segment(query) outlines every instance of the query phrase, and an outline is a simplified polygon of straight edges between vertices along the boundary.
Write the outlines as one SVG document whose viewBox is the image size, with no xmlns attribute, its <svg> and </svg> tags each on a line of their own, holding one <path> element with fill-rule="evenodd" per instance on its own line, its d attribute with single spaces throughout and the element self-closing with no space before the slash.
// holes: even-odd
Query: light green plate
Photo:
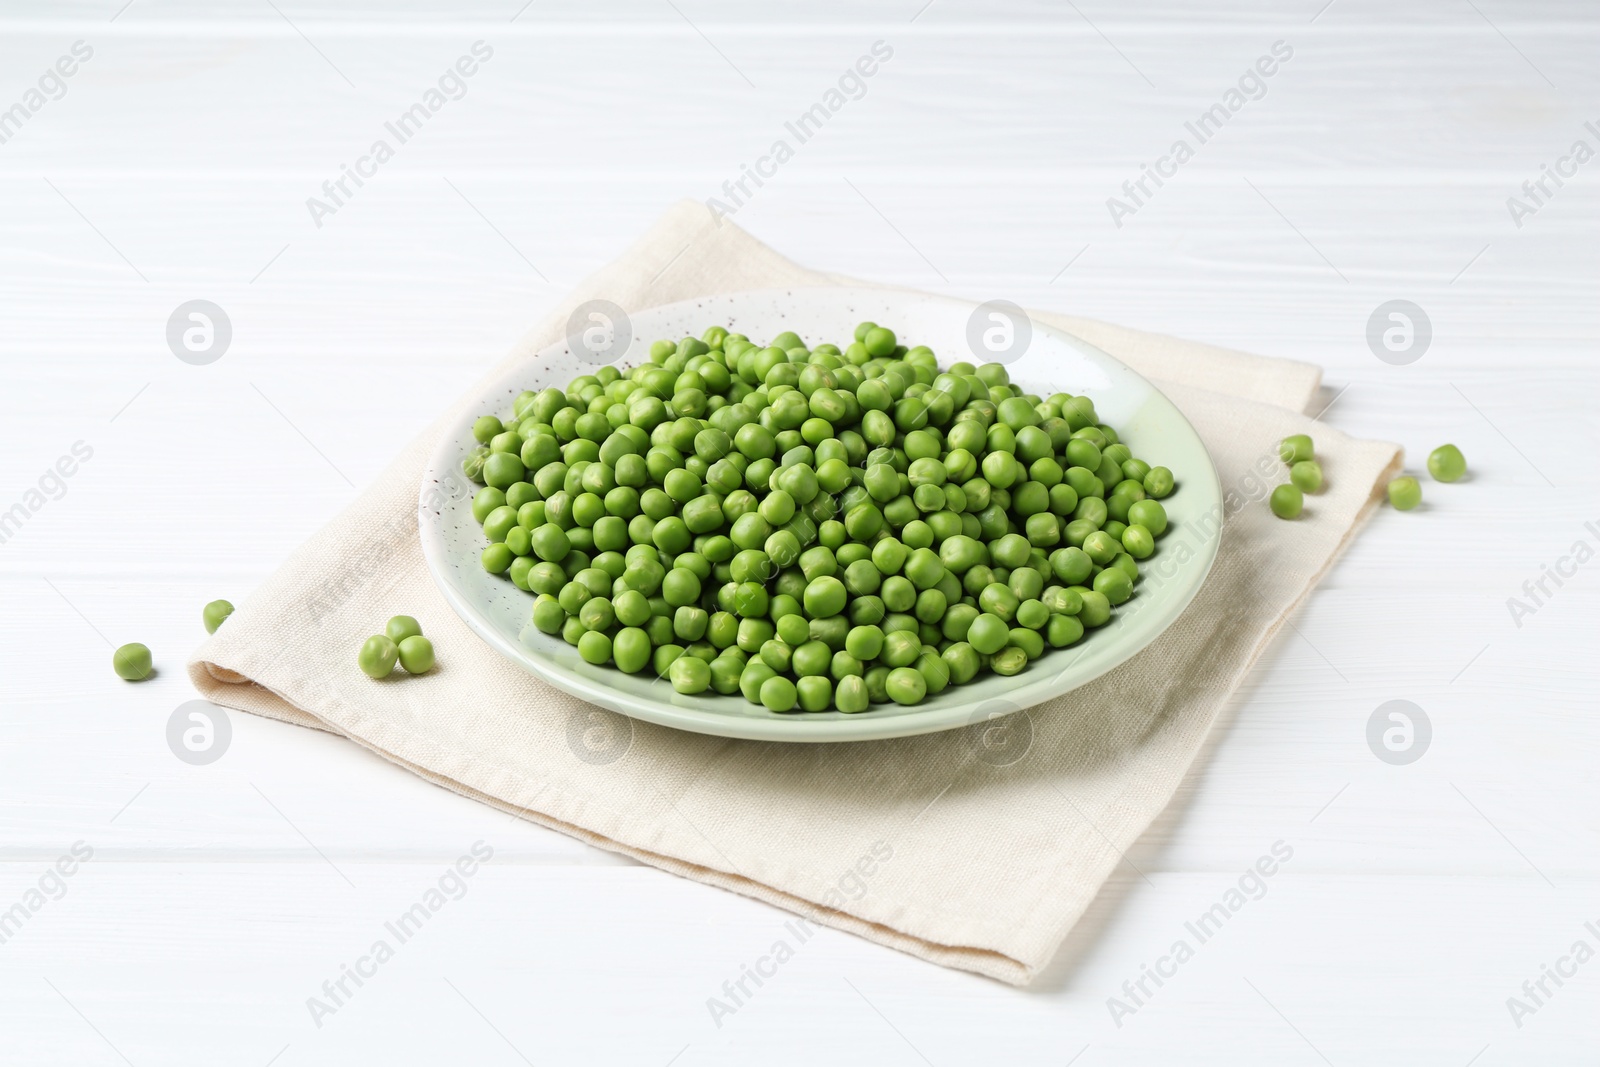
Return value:
<svg viewBox="0 0 1600 1067">
<path fill-rule="evenodd" d="M 506 414 L 517 392 L 564 384 L 596 367 L 575 335 L 509 370 L 439 442 L 422 485 L 421 542 L 429 567 L 448 601 L 473 630 L 506 656 L 551 684 L 585 700 L 635 718 L 705 734 L 776 741 L 831 742 L 887 738 L 952 729 L 1026 708 L 1069 692 L 1124 663 L 1159 636 L 1191 602 L 1215 559 L 1223 504 L 1217 473 L 1198 435 L 1168 399 L 1151 384 L 1105 353 L 1066 333 L 1020 318 L 1017 310 L 893 290 L 820 288 L 746 292 L 699 299 L 632 314 L 631 341 L 615 362 L 621 368 L 643 362 L 653 339 L 697 336 L 714 323 L 763 341 L 791 329 L 809 344 L 847 341 L 856 322 L 869 319 L 890 326 L 905 343 L 931 346 L 943 366 L 959 360 L 1006 362 L 1012 380 L 1043 396 L 1056 392 L 1090 395 L 1103 421 L 1115 427 L 1137 457 L 1172 470 L 1179 488 L 1163 502 L 1172 522 L 1129 602 L 1116 609 L 1111 621 L 1068 649 L 1050 651 L 1015 677 L 983 676 L 966 686 L 954 686 L 914 707 L 875 705 L 864 713 L 771 713 L 736 694 L 678 695 L 666 681 L 586 664 L 566 642 L 540 633 L 529 624 L 533 596 L 482 570 L 478 558 L 486 542 L 462 490 L 461 461 L 473 445 L 470 424 L 481 413 Z M 582 316 L 580 326 L 607 328 L 606 320 Z M 1053 713 L 1073 715 L 1070 703 Z"/>
</svg>

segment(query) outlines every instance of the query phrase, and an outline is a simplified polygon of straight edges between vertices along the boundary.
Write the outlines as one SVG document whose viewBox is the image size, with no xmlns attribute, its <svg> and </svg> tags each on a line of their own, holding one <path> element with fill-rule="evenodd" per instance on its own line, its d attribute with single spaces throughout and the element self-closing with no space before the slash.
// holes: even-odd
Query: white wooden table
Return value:
<svg viewBox="0 0 1600 1067">
<path fill-rule="evenodd" d="M 1561 164 L 1578 138 L 1597 149 L 1600 26 L 1591 3 L 1464 0 L 1401 7 L 1372 0 L 1145 5 L 904 0 L 759 9 L 704 0 L 586 5 L 496 0 L 424 4 L 68 0 L 45 7 L 14 0 L 0 9 L 0 109 L 21 102 L 0 146 L 0 509 L 24 506 L 0 547 L 0 931 L 0 1061 L 22 1064 L 630 1063 L 635 1064 L 1578 1064 L 1599 1054 L 1600 961 L 1562 963 L 1579 939 L 1600 951 L 1600 798 L 1595 687 L 1600 564 L 1577 565 L 1520 621 L 1506 606 L 1581 541 L 1600 548 L 1596 362 L 1600 162 Z M 672 200 L 715 196 L 881 39 L 894 55 L 738 212 L 735 220 L 804 264 L 978 298 L 997 296 L 1325 365 L 1329 424 L 1406 444 L 1414 469 L 1434 444 L 1458 442 L 1475 475 L 1456 487 L 1426 482 L 1423 511 L 1382 512 L 1243 686 L 1206 759 L 1035 987 L 1019 991 L 824 930 L 734 1017 L 714 1025 L 705 1002 L 781 934 L 784 913 L 635 865 L 453 796 L 338 739 L 235 713 L 225 758 L 191 767 L 168 750 L 167 719 L 192 693 L 181 670 L 207 599 L 244 596 L 579 277 L 614 256 Z M 306 1005 L 478 841 L 494 849 L 465 892 L 317 1026 Z M 1114 1021 L 1108 1005 L 1279 839 L 1295 857 L 1239 915 L 1131 1015 Z M 494 53 L 412 139 L 316 226 L 306 205 L 480 39 Z M 1431 320 L 1432 345 L 1410 365 L 1381 362 L 1366 343 L 1368 316 L 1391 299 L 1413 300 Z M 225 308 L 233 341 L 210 366 L 181 363 L 164 336 L 173 309 L 196 298 Z M 1425 757 L 1391 766 L 1367 747 L 1368 717 L 1389 699 L 1414 701 L 1433 724 Z M 1186 129 L 1280 40 L 1294 51 L 1203 145 Z M 1106 204 L 1185 137 L 1191 158 L 1116 226 Z M 132 639 L 154 648 L 161 675 L 129 687 L 108 670 L 109 645 Z M 1537 204 L 1521 190 L 1548 165 L 1575 171 Z M 93 56 L 28 97 L 80 40 Z M 29 495 L 78 441 L 93 455 Z M 1510 196 L 1538 209 L 1513 220 Z"/>
</svg>

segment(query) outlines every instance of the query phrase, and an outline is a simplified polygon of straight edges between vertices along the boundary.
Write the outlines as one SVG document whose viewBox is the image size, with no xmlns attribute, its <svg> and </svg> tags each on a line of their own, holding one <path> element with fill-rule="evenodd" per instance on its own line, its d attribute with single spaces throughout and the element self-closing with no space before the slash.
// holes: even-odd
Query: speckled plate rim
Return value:
<svg viewBox="0 0 1600 1067">
<path fill-rule="evenodd" d="M 498 375 L 443 435 L 430 457 L 420 489 L 419 536 L 428 567 L 449 605 L 474 632 L 512 662 L 577 698 L 641 720 L 703 734 L 758 740 L 813 743 L 883 739 L 952 729 L 1022 710 L 1071 692 L 1117 667 L 1145 648 L 1175 621 L 1199 591 L 1217 555 L 1222 511 L 1221 483 L 1203 442 L 1179 410 L 1152 384 L 1103 351 L 1068 333 L 1034 322 L 1030 346 L 1009 368 L 1014 380 L 1041 394 L 1061 391 L 1090 394 L 1103 420 L 1116 426 L 1138 455 L 1173 469 L 1179 489 L 1165 501 L 1172 524 L 1133 596 L 1109 622 L 1069 649 L 1051 651 L 1016 677 L 990 676 L 946 691 L 911 708 L 877 704 L 864 713 L 772 713 L 733 694 L 678 695 L 666 681 L 586 664 L 566 642 L 540 633 L 529 624 L 531 596 L 505 580 L 485 573 L 477 560 L 485 541 L 471 514 L 471 487 L 460 475 L 460 462 L 472 445 L 470 427 L 477 415 L 505 410 L 521 389 L 558 385 L 594 368 L 578 360 L 565 340 L 547 347 Z M 820 288 L 749 291 L 695 299 L 632 313 L 632 343 L 616 364 L 626 367 L 646 359 L 650 338 L 698 333 L 714 321 L 762 338 L 790 328 L 805 338 L 844 337 L 857 321 L 870 319 L 892 325 L 911 343 L 928 343 L 945 363 L 969 356 L 966 325 L 980 304 L 891 288 Z"/>
</svg>

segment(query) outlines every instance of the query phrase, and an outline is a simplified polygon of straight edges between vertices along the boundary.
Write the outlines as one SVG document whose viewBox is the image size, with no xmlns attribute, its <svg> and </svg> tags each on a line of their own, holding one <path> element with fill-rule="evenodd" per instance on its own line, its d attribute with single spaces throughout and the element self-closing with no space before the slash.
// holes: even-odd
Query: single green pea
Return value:
<svg viewBox="0 0 1600 1067">
<path fill-rule="evenodd" d="M 584 633 L 579 639 L 577 646 L 580 656 L 589 664 L 600 665 L 609 663 L 612 656 L 612 639 L 604 633 L 591 629 Z"/>
<path fill-rule="evenodd" d="M 669 667 L 668 676 L 675 691 L 681 694 L 691 695 L 703 692 L 711 686 L 712 674 L 710 665 L 704 660 L 695 656 L 684 655 L 674 660 Z"/>
<path fill-rule="evenodd" d="M 392 671 L 397 661 L 399 653 L 397 644 L 386 635 L 375 635 L 368 638 L 361 647 L 358 654 L 358 665 L 363 672 L 375 679 L 387 677 Z"/>
<path fill-rule="evenodd" d="M 426 673 L 432 669 L 435 664 L 435 650 L 430 640 L 419 633 L 410 635 L 397 643 L 397 655 L 400 664 L 408 674 L 417 675 Z"/>
<path fill-rule="evenodd" d="M 649 661 L 651 652 L 651 642 L 644 630 L 636 627 L 626 627 L 618 631 L 612 640 L 612 654 L 617 667 L 625 673 L 633 674 L 642 671 Z"/>
<path fill-rule="evenodd" d="M 153 667 L 152 655 L 148 647 L 141 643 L 129 643 L 116 648 L 113 654 L 113 668 L 118 677 L 128 681 L 142 681 L 151 674 Z"/>
<path fill-rule="evenodd" d="M 770 711 L 779 713 L 791 711 L 795 707 L 798 696 L 795 684 L 789 678 L 779 675 L 774 675 L 761 682 L 759 690 L 759 702 Z"/>
<path fill-rule="evenodd" d="M 808 583 L 805 588 L 803 599 L 805 610 L 813 618 L 826 618 L 840 614 L 845 608 L 848 597 L 844 584 L 833 576 L 822 576 Z"/>
<path fill-rule="evenodd" d="M 989 668 L 997 674 L 1004 676 L 1012 676 L 1020 672 L 1027 666 L 1028 658 L 1026 653 L 1022 648 L 1015 646 L 1007 646 L 989 658 Z"/>
<path fill-rule="evenodd" d="M 1294 463 L 1290 470 L 1290 479 L 1292 484 L 1304 493 L 1316 493 L 1323 487 L 1323 474 L 1319 463 L 1314 460 L 1302 460 Z"/>
<path fill-rule="evenodd" d="M 800 678 L 796 684 L 798 701 L 801 710 L 809 712 L 818 712 L 827 710 L 833 702 L 834 683 L 827 677 L 813 675 Z"/>
<path fill-rule="evenodd" d="M 525 468 L 518 455 L 502 452 L 493 452 L 483 461 L 482 472 L 484 480 L 488 486 L 503 490 L 522 480 L 525 473 Z"/>
<path fill-rule="evenodd" d="M 940 656 L 949 670 L 951 682 L 958 685 L 965 684 L 973 679 L 982 668 L 982 658 L 966 641 L 956 641 L 945 648 Z"/>
<path fill-rule="evenodd" d="M 1269 502 L 1271 511 L 1281 519 L 1296 519 L 1303 511 L 1303 494 L 1301 489 L 1293 484 L 1285 483 L 1276 487 L 1271 494 Z"/>
<path fill-rule="evenodd" d="M 1113 606 L 1126 602 L 1132 596 L 1133 582 L 1124 571 L 1116 567 L 1107 567 L 1094 578 L 1093 590 L 1102 596 Z"/>
<path fill-rule="evenodd" d="M 984 612 L 974 619 L 967 632 L 966 642 L 980 655 L 991 655 L 1004 647 L 1009 633 L 1009 629 L 1004 619 L 992 613 Z"/>
<path fill-rule="evenodd" d="M 486 444 L 496 436 L 502 432 L 504 428 L 500 419 L 491 415 L 485 415 L 475 421 L 472 428 L 473 437 L 480 444 Z"/>
<path fill-rule="evenodd" d="M 1155 552 L 1155 540 L 1150 530 L 1138 523 L 1128 527 L 1122 534 L 1121 541 L 1124 549 L 1132 557 L 1137 560 L 1149 558 Z"/>
<path fill-rule="evenodd" d="M 385 634 L 398 645 L 408 637 L 421 635 L 423 631 L 418 621 L 413 617 L 405 615 L 398 615 L 389 619 L 385 628 Z"/>
<path fill-rule="evenodd" d="M 1104 593 L 1091 589 L 1080 590 L 1082 609 L 1076 617 L 1085 628 L 1093 628 L 1106 624 L 1111 618 L 1111 605 Z"/>
<path fill-rule="evenodd" d="M 486 571 L 493 574 L 505 573 L 510 567 L 513 559 L 513 552 L 502 542 L 497 542 L 486 547 L 481 554 L 480 558 L 481 564 Z"/>
<path fill-rule="evenodd" d="M 826 674 L 831 664 L 833 653 L 826 643 L 820 640 L 808 640 L 793 651 L 790 667 L 793 673 L 800 677 Z"/>
<path fill-rule="evenodd" d="M 1160 499 L 1170 495 L 1174 488 L 1174 478 L 1172 472 L 1164 466 L 1156 466 L 1149 469 L 1142 479 L 1142 483 L 1146 492 L 1151 498 Z"/>
<path fill-rule="evenodd" d="M 1082 549 L 1094 563 L 1105 566 L 1122 550 L 1122 545 L 1109 533 L 1103 530 L 1099 530 L 1086 537 Z"/>
<path fill-rule="evenodd" d="M 891 668 L 908 666 L 915 662 L 921 652 L 922 644 L 916 633 L 908 630 L 895 630 L 886 635 L 881 656 L 882 661 Z"/>
<path fill-rule="evenodd" d="M 1289 466 L 1300 461 L 1313 459 L 1314 453 L 1314 446 L 1311 436 L 1303 434 L 1295 434 L 1283 438 L 1279 445 L 1280 460 Z"/>
<path fill-rule="evenodd" d="M 926 681 L 920 672 L 910 667 L 898 667 L 889 671 L 884 683 L 885 692 L 896 704 L 911 705 L 921 702 L 927 693 Z"/>
<path fill-rule="evenodd" d="M 202 613 L 203 624 L 208 634 L 214 634 L 221 625 L 235 610 L 233 605 L 229 601 L 220 599 L 207 603 L 204 607 Z"/>
<path fill-rule="evenodd" d="M 1437 482 L 1452 483 L 1462 478 L 1467 470 L 1465 458 L 1459 448 L 1452 444 L 1444 444 L 1433 450 L 1428 457 L 1427 466 L 1430 474 Z"/>
<path fill-rule="evenodd" d="M 853 714 L 866 711 L 871 703 L 867 683 L 864 677 L 852 676 L 839 679 L 834 688 L 833 700 L 835 708 L 842 713 Z"/>
<path fill-rule="evenodd" d="M 1422 502 L 1421 486 L 1415 477 L 1403 476 L 1391 480 L 1387 487 L 1387 494 L 1391 504 L 1398 510 L 1407 511 L 1414 509 Z"/>
<path fill-rule="evenodd" d="M 560 632 L 566 620 L 566 614 L 555 597 L 548 593 L 538 593 L 532 611 L 532 622 L 541 632 L 550 635 Z"/>
<path fill-rule="evenodd" d="M 1053 614 L 1046 628 L 1046 639 L 1052 648 L 1062 648 L 1074 643 L 1082 637 L 1084 632 L 1084 624 L 1072 615 Z"/>
</svg>

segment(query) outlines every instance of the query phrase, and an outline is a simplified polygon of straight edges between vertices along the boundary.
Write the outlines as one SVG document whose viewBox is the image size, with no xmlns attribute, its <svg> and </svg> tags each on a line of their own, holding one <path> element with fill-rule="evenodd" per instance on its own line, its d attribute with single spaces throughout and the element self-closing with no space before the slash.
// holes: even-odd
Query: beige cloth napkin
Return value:
<svg viewBox="0 0 1600 1067">
<path fill-rule="evenodd" d="M 1042 312 L 1038 318 L 1080 335 L 1160 383 L 1199 431 L 1216 461 L 1229 502 L 1220 555 L 1197 601 L 1151 648 L 1095 683 L 997 725 L 889 741 L 823 745 L 759 743 L 683 733 L 599 711 L 537 680 L 478 640 L 443 601 L 424 563 L 415 530 L 420 475 L 443 421 L 417 438 L 358 500 L 289 558 L 193 656 L 189 675 L 205 697 L 226 706 L 340 733 L 437 784 L 665 870 L 750 896 L 928 960 L 1024 985 L 1046 964 L 1129 847 L 1170 799 L 1224 703 L 1262 650 L 1363 523 L 1400 459 L 1395 445 L 1354 440 L 1301 414 L 1319 387 L 1316 368 Z M 601 296 L 634 310 L 716 292 L 844 282 L 800 268 L 696 203 L 675 207 L 624 256 L 588 280 L 506 359 L 518 362 L 555 340 L 571 306 Z M 355 651 L 391 614 L 418 615 L 438 649 L 438 667 L 426 676 L 373 682 L 358 672 Z M 1287 433 L 1313 430 L 1329 486 L 1295 523 L 1272 517 L 1263 495 L 1284 478 L 1274 444 Z"/>
</svg>

